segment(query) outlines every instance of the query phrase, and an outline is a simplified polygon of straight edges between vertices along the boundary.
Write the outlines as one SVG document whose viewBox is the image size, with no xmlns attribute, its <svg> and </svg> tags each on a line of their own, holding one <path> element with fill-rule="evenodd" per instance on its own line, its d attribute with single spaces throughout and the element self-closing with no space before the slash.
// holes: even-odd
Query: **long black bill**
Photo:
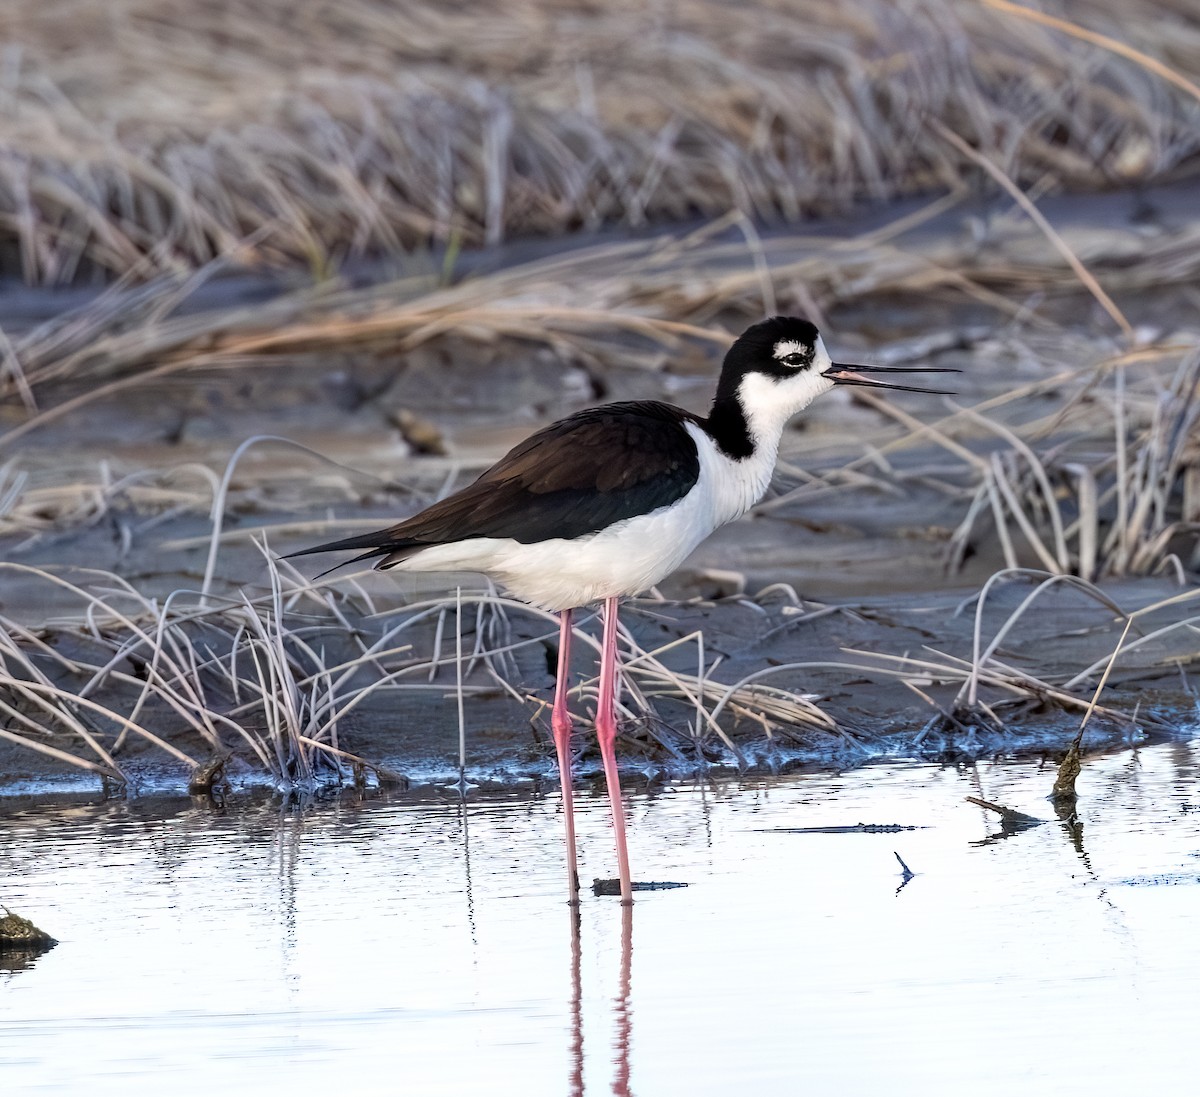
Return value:
<svg viewBox="0 0 1200 1097">
<path fill-rule="evenodd" d="M 866 366 L 838 363 L 834 363 L 823 373 L 837 384 L 944 395 L 954 395 L 953 390 L 943 390 L 911 385 L 900 384 L 874 379 L 862 374 L 914 374 L 937 373 L 960 373 L 958 369 L 943 367 Z"/>
</svg>

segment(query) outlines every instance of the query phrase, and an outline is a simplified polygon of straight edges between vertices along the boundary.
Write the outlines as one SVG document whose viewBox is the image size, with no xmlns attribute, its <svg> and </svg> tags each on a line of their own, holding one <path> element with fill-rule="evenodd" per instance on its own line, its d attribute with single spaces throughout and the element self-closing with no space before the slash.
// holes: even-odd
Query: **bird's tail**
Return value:
<svg viewBox="0 0 1200 1097">
<path fill-rule="evenodd" d="M 410 539 L 396 536 L 392 529 L 384 529 L 369 533 L 329 542 L 284 554 L 283 558 L 288 559 L 320 553 L 361 549 L 367 550 L 314 576 L 314 580 L 342 567 L 367 560 L 384 557 L 388 558 L 386 564 L 382 559 L 377 567 L 390 566 L 409 554 L 405 551 L 415 551 L 423 545 Z"/>
</svg>

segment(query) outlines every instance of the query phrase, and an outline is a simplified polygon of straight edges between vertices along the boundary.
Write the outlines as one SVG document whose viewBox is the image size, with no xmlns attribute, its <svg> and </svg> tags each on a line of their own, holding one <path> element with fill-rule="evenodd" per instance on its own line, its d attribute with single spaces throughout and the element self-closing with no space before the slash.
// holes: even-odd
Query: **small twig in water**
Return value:
<svg viewBox="0 0 1200 1097">
<path fill-rule="evenodd" d="M 1005 824 L 1016 826 L 1029 826 L 1041 824 L 1042 820 L 996 803 L 973 796 L 966 796 L 966 801 L 998 814 Z"/>
<path fill-rule="evenodd" d="M 924 828 L 915 825 L 893 824 L 860 824 L 801 827 L 785 827 L 763 828 L 773 833 L 841 834 L 860 833 L 896 833 Z"/>
<path fill-rule="evenodd" d="M 659 881 L 633 881 L 631 890 L 638 891 L 666 890 L 687 887 L 687 882 Z M 621 893 L 619 880 L 594 878 L 592 888 L 594 896 L 604 896 L 608 895 L 619 896 Z"/>
</svg>

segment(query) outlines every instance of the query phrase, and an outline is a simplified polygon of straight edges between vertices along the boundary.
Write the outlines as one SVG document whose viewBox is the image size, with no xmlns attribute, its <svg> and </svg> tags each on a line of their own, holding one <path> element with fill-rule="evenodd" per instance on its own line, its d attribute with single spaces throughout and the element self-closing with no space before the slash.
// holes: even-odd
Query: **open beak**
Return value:
<svg viewBox="0 0 1200 1097">
<path fill-rule="evenodd" d="M 953 395 L 952 390 L 943 390 L 911 385 L 899 384 L 877 379 L 862 374 L 890 374 L 957 373 L 962 371 L 953 368 L 935 367 L 907 367 L 865 366 L 840 363 L 833 363 L 823 374 L 836 383 L 834 384 L 879 388 L 944 395 Z"/>
</svg>

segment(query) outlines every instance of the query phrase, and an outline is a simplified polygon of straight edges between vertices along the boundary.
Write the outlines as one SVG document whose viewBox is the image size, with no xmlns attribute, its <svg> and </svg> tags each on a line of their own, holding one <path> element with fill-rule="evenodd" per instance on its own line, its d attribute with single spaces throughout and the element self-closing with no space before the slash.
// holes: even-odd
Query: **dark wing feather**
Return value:
<svg viewBox="0 0 1200 1097">
<path fill-rule="evenodd" d="M 483 537 L 509 538 L 528 544 L 553 538 L 571 539 L 594 533 L 616 522 L 663 507 L 679 499 L 695 484 L 700 471 L 696 445 L 683 424 L 693 417 L 672 405 L 651 401 L 612 404 L 586 410 L 546 427 L 519 444 L 470 485 L 412 517 L 384 530 L 321 545 L 291 555 L 348 549 L 371 549 L 357 560 L 387 554 L 384 567 L 425 546 Z"/>
</svg>

